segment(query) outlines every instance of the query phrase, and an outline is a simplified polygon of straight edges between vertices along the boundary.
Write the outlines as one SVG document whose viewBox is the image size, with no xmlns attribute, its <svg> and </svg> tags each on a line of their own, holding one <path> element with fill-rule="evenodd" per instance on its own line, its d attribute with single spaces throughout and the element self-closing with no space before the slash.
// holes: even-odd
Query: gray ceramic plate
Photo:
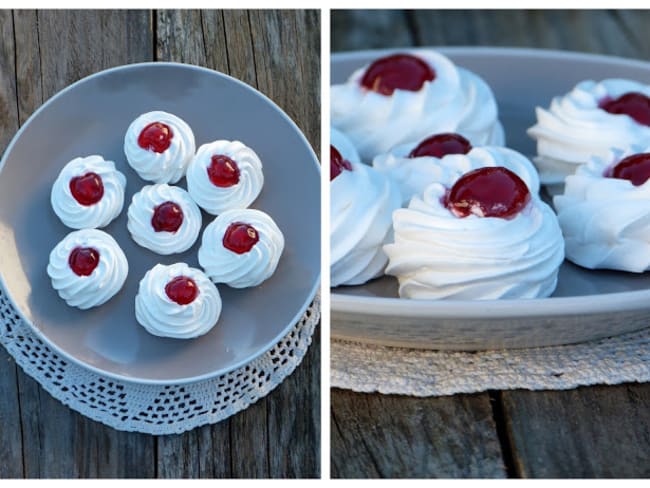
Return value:
<svg viewBox="0 0 650 488">
<path fill-rule="evenodd" d="M 48 344 L 66 357 L 108 376 L 145 383 L 178 383 L 199 380 L 235 369 L 270 349 L 304 313 L 316 291 L 320 274 L 320 174 L 317 158 L 299 129 L 272 101 L 242 82 L 211 70 L 174 63 L 146 63 L 120 67 L 97 73 L 70 86 L 45 103 L 24 125 L 6 150 L 0 168 L 0 274 L 4 287 L 22 316 Z M 259 198 L 251 206 L 271 214 L 285 235 L 286 247 L 275 274 L 257 288 L 238 290 L 219 285 L 223 301 L 222 315 L 216 327 L 209 334 L 194 340 L 163 339 L 149 335 L 137 324 L 134 314 L 134 298 L 142 275 L 158 262 L 169 264 L 182 261 L 198 268 L 197 252 L 201 237 L 188 252 L 162 257 L 133 243 L 126 228 L 126 208 L 133 194 L 146 184 L 127 164 L 123 151 L 123 136 L 130 122 L 141 113 L 153 110 L 164 110 L 180 116 L 192 127 L 198 145 L 217 139 L 237 139 L 254 148 L 264 163 L 265 185 Z M 50 250 L 70 231 L 58 220 L 49 203 L 50 188 L 62 167 L 73 157 L 98 153 L 116 162 L 118 169 L 126 174 L 128 180 L 124 211 L 105 230 L 115 237 L 128 257 L 130 268 L 128 279 L 122 291 L 103 306 L 83 312 L 67 306 L 51 287 L 46 271 Z M 212 217 L 203 213 L 204 227 Z M 185 188 L 185 178 L 179 184 Z"/>
<path fill-rule="evenodd" d="M 422 348 L 467 350 L 476 349 L 527 347 L 572 343 L 600 338 L 640 329 L 649 325 L 650 309 L 650 273 L 638 275 L 609 271 L 589 271 L 565 262 L 560 271 L 559 284 L 553 296 L 548 299 L 488 301 L 422 301 L 397 299 L 397 281 L 391 277 L 385 277 L 357 287 L 338 287 L 331 291 L 331 337 L 388 345 L 399 345 Z M 635 79 L 650 84 L 650 63 L 611 57 L 545 50 L 462 47 L 438 49 L 459 65 L 474 71 L 485 79 L 494 91 L 505 127 L 508 145 L 530 156 L 535 152 L 534 142 L 525 132 L 535 121 L 534 108 L 539 105 L 547 107 L 553 96 L 566 93 L 580 80 L 618 77 Z M 390 51 L 367 51 L 332 55 L 331 83 L 342 83 L 352 71 Z"/>
</svg>

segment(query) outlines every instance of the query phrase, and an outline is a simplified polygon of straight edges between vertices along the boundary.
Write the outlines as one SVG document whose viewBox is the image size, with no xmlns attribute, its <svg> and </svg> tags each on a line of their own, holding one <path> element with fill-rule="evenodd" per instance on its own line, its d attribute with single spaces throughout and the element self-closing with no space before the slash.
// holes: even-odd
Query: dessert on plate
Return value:
<svg viewBox="0 0 650 488">
<path fill-rule="evenodd" d="M 330 272 L 331 286 L 362 284 L 382 274 L 387 262 L 382 246 L 391 239 L 391 221 L 393 211 L 401 206 L 399 189 L 385 175 L 362 163 L 353 145 L 339 131 L 331 129 L 330 187 L 331 201 L 330 224 L 330 247 L 331 257 Z"/>
<path fill-rule="evenodd" d="M 650 141 L 650 86 L 635 81 L 622 79 L 608 79 L 598 82 L 590 80 L 580 82 L 567 94 L 555 97 L 548 109 L 536 107 L 537 123 L 527 131 L 537 142 L 537 157 L 533 159 L 539 170 L 541 183 L 550 185 L 563 183 L 565 177 L 574 173 L 578 166 L 587 162 L 591 156 L 607 158 L 611 148 L 625 148 L 632 144 L 647 145 Z"/>
<path fill-rule="evenodd" d="M 574 174 L 566 178 L 564 193 L 554 197 L 554 203 L 566 243 L 566 258 L 577 264 L 588 269 L 611 269 L 632 272 L 642 272 L 650 269 L 650 181 L 650 145 L 629 147 L 625 150 L 612 149 L 606 158 L 592 157 L 588 163 L 579 167 Z"/>
<path fill-rule="evenodd" d="M 564 257 L 564 243 L 556 215 L 516 174 L 504 167 L 484 167 L 467 172 L 449 187 L 439 183 L 432 183 L 421 196 L 414 197 L 407 208 L 396 210 L 393 215 L 394 242 L 383 246 L 389 258 L 386 274 L 398 277 L 400 297 L 418 299 L 466 299 L 539 298 L 549 296 L 556 288 L 558 271 Z"/>
<path fill-rule="evenodd" d="M 64 166 L 54 183 L 51 192 L 51 205 L 56 214 L 66 226 L 74 229 L 95 228 L 105 227 L 122 212 L 126 182 L 125 176 L 115 168 L 114 162 L 105 160 L 99 154 L 90 156 L 75 158 Z"/>
<path fill-rule="evenodd" d="M 155 111 L 142 114 L 133 121 L 128 128 L 124 140 L 124 150 L 128 163 L 138 174 L 142 179 L 156 183 L 177 183 L 184 175 L 196 149 L 193 132 L 187 123 L 175 115 L 162 111 Z"/>
<path fill-rule="evenodd" d="M 123 286 L 128 274 L 128 263 L 125 255 L 116 241 L 108 233 L 95 229 L 82 229 L 70 233 L 61 241 L 57 244 L 50 254 L 47 272 L 51 279 L 52 285 L 62 299 L 70 306 L 84 310 L 101 305 L 114 296 Z"/>
<path fill-rule="evenodd" d="M 276 269 L 284 248 L 284 236 L 272 218 L 264 212 L 254 209 L 231 209 L 220 214 L 205 228 L 198 254 L 198 259 L 207 276 L 215 283 L 224 283 L 233 288 L 244 288 L 257 286 L 272 276 Z"/>
<path fill-rule="evenodd" d="M 459 133 L 438 133 L 430 136 L 419 142 L 396 146 L 387 153 L 375 157 L 372 164 L 375 169 L 385 174 L 399 186 L 403 206 L 407 205 L 413 196 L 421 196 L 427 186 L 434 182 L 452 182 L 471 170 L 483 167 L 503 166 L 517 174 L 527 185 L 533 194 L 539 192 L 539 179 L 536 168 L 525 156 L 509 148 L 494 146 L 475 147 Z"/>
<path fill-rule="evenodd" d="M 140 282 L 138 292 L 135 299 L 135 313 L 137 321 L 150 333 L 157 336 L 183 339 L 196 338 L 210 331 L 218 321 L 222 307 L 221 297 L 217 288 L 202 271 L 191 267 L 184 263 L 168 265 L 158 264 L 148 271 Z"/>
<path fill-rule="evenodd" d="M 166 255 L 183 252 L 190 248 L 196 240 L 201 229 L 202 221 L 200 210 L 186 191 L 181 188 L 164 184 L 147 185 L 134 195 L 127 212 L 128 219 L 127 226 L 133 240 L 141 246 L 162 255 Z"/>
<path fill-rule="evenodd" d="M 456 65 L 446 57 L 432 50 L 407 50 L 377 59 L 372 63 L 355 71 L 344 84 L 331 86 L 331 121 L 333 126 L 348 136 L 357 149 L 362 159 L 369 162 L 375 155 L 387 152 L 396 145 L 420 140 L 433 133 L 450 132 L 460 133 L 476 145 L 505 145 L 504 129 L 498 119 L 498 111 L 494 96 L 488 85 L 477 75 Z"/>
</svg>

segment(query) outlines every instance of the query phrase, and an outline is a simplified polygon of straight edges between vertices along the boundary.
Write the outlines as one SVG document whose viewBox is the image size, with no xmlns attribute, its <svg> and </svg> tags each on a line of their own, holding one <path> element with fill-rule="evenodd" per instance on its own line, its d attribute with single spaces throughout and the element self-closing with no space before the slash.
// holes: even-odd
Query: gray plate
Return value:
<svg viewBox="0 0 650 488">
<path fill-rule="evenodd" d="M 97 73 L 66 88 L 43 105 L 24 125 L 8 147 L 0 166 L 0 275 L 2 283 L 22 316 L 48 344 L 66 357 L 108 376 L 145 383 L 178 383 L 198 380 L 231 371 L 270 349 L 304 313 L 318 286 L 320 265 L 320 174 L 317 158 L 299 129 L 273 102 L 244 83 L 211 70 L 174 63 L 146 63 L 120 67 Z M 192 127 L 198 145 L 217 139 L 238 139 L 253 148 L 264 162 L 265 185 L 259 198 L 251 206 L 269 213 L 285 234 L 286 246 L 275 275 L 257 288 L 238 290 L 219 285 L 223 301 L 222 315 L 216 327 L 208 335 L 192 340 L 162 339 L 148 334 L 134 319 L 134 300 L 138 284 L 146 271 L 159 262 L 169 264 L 182 261 L 198 268 L 197 252 L 202 236 L 188 252 L 163 257 L 136 245 L 126 229 L 126 210 L 133 194 L 146 184 L 127 164 L 123 151 L 123 136 L 130 122 L 143 112 L 161 109 L 178 115 Z M 46 272 L 50 250 L 70 231 L 58 220 L 49 203 L 50 188 L 62 167 L 72 158 L 96 153 L 112 160 L 128 178 L 125 207 L 121 215 L 104 229 L 116 238 L 128 258 L 130 269 L 126 284 L 116 296 L 102 306 L 85 312 L 67 306 L 52 288 Z M 207 225 L 213 217 L 203 212 L 203 225 Z"/>
<path fill-rule="evenodd" d="M 387 345 L 397 345 L 422 348 L 462 350 L 527 347 L 563 344 L 591 340 L 647 327 L 650 310 L 650 273 L 639 275 L 610 271 L 589 271 L 565 262 L 560 271 L 559 284 L 553 296 L 547 299 L 486 301 L 436 301 L 404 300 L 397 298 L 397 281 L 391 277 L 385 277 L 357 287 L 338 287 L 331 291 L 331 337 Z M 463 47 L 438 49 L 459 65 L 468 68 L 483 77 L 494 91 L 505 128 L 508 145 L 530 156 L 535 153 L 535 143 L 524 132 L 535 122 L 534 107 L 541 106 L 548 107 L 553 96 L 566 93 L 578 82 L 585 79 L 628 78 L 650 84 L 650 63 L 613 57 L 544 50 Z M 356 69 L 376 58 L 394 50 L 337 53 L 332 56 L 331 73 L 332 83 L 342 83 Z"/>
</svg>

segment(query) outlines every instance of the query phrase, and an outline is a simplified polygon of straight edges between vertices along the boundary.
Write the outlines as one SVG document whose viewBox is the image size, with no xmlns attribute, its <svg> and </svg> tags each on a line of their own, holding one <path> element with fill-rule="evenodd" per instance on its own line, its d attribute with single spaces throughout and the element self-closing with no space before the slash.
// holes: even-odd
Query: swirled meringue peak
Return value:
<svg viewBox="0 0 650 488">
<path fill-rule="evenodd" d="M 214 283 L 224 283 L 233 288 L 244 288 L 257 286 L 272 276 L 276 269 L 284 248 L 284 236 L 270 216 L 260 210 L 252 209 L 232 209 L 223 212 L 205 228 L 198 254 L 199 264 Z"/>
<path fill-rule="evenodd" d="M 54 183 L 51 192 L 51 204 L 55 213 L 67 227 L 77 229 L 105 227 L 122 212 L 126 182 L 125 176 L 115 168 L 114 162 L 105 160 L 99 155 L 75 158 L 64 166 Z"/>
<path fill-rule="evenodd" d="M 411 50 L 382 58 L 367 66 L 355 71 L 345 84 L 331 86 L 331 124 L 349 137 L 364 161 L 371 161 L 374 156 L 387 152 L 396 145 L 422 139 L 433 133 L 450 132 L 460 132 L 475 145 L 505 145 L 504 129 L 498 119 L 498 109 L 493 93 L 487 84 L 474 73 L 456 66 L 446 57 L 432 50 Z M 406 65 L 401 61 L 412 58 Z M 433 75 L 427 73 L 427 67 Z"/>
<path fill-rule="evenodd" d="M 564 258 L 564 245 L 561 231 L 555 213 L 535 194 L 530 193 L 529 200 L 504 217 L 481 216 L 482 211 L 474 211 L 458 214 L 447 204 L 449 195 L 460 192 L 456 185 L 449 188 L 439 183 L 432 183 L 421 196 L 414 197 L 407 208 L 396 210 L 393 215 L 394 242 L 383 247 L 389 258 L 386 274 L 398 277 L 400 297 L 418 299 L 470 299 L 540 298 L 549 296 L 556 287 L 558 270 Z M 497 168 L 485 168 L 488 173 Z"/>
<path fill-rule="evenodd" d="M 141 115 L 134 120 L 127 129 L 124 140 L 124 151 L 129 164 L 138 174 L 142 179 L 156 183 L 176 183 L 184 176 L 196 149 L 194 135 L 191 129 L 187 123 L 175 115 L 161 111 L 153 111 Z"/>
<path fill-rule="evenodd" d="M 148 271 L 139 283 L 139 290 L 135 299 L 135 312 L 137 321 L 150 333 L 157 336 L 184 339 L 195 338 L 209 332 L 216 324 L 222 311 L 222 302 L 218 289 L 202 271 L 191 267 L 184 263 L 176 263 L 169 266 L 158 264 Z"/>
<path fill-rule="evenodd" d="M 650 269 L 650 183 L 647 179 L 647 165 L 650 160 L 650 145 L 642 146 L 633 145 L 624 150 L 612 149 L 606 158 L 592 157 L 587 164 L 579 166 L 574 175 L 567 176 L 563 195 L 554 196 L 554 203 L 565 239 L 567 259 L 580 266 L 590 269 L 612 269 L 639 273 Z"/>
<path fill-rule="evenodd" d="M 580 82 L 567 94 L 553 98 L 549 109 L 536 107 L 537 124 L 528 129 L 528 134 L 537 141 L 537 156 L 534 161 L 539 170 L 542 184 L 549 185 L 562 183 L 565 177 L 574 173 L 579 165 L 587 163 L 592 156 L 607 159 L 611 148 L 623 149 L 633 144 L 647 145 L 650 140 L 650 126 L 643 122 L 650 120 L 650 85 L 645 85 L 635 81 L 622 79 L 607 79 L 599 82 L 589 80 Z"/>
<path fill-rule="evenodd" d="M 210 214 L 217 215 L 226 210 L 237 208 L 247 208 L 258 196 L 262 189 L 264 181 L 261 160 L 253 150 L 239 141 L 218 140 L 201 146 L 189 166 L 187 173 L 188 192 L 200 207 Z"/>
<path fill-rule="evenodd" d="M 398 188 L 383 174 L 362 163 L 345 160 L 351 168 L 342 170 L 330 183 L 331 203 L 330 220 L 330 239 L 331 259 L 330 272 L 331 286 L 362 284 L 382 274 L 387 262 L 382 246 L 392 238 L 391 221 L 393 211 L 400 206 L 400 196 Z M 344 158 L 347 153 L 345 149 L 341 152 L 333 145 L 340 142 L 333 139 L 332 146 Z M 345 148 L 343 143 L 340 148 Z"/>
<path fill-rule="evenodd" d="M 202 224 L 202 217 L 199 209 L 186 191 L 181 188 L 164 184 L 145 186 L 137 193 L 133 197 L 127 212 L 128 219 L 127 227 L 134 241 L 141 246 L 163 255 L 183 252 L 190 248 L 196 240 L 200 232 Z"/>
<path fill-rule="evenodd" d="M 514 150 L 508 148 L 495 146 L 472 147 L 468 140 L 459 134 L 445 133 L 431 136 L 418 143 L 413 143 L 396 146 L 387 153 L 376 156 L 372 164 L 375 169 L 385 174 L 398 185 L 401 195 L 402 206 L 406 206 L 412 197 L 422 195 L 426 187 L 435 182 L 441 183 L 449 186 L 464 174 L 477 168 L 502 166 L 514 172 L 525 182 L 531 192 L 538 193 L 540 186 L 539 177 L 535 166 L 526 157 Z"/>
<path fill-rule="evenodd" d="M 47 272 L 51 279 L 52 285 L 62 299 L 70 306 L 82 309 L 87 309 L 101 305 L 117 294 L 124 284 L 128 274 L 128 263 L 125 255 L 117 243 L 108 233 L 95 229 L 83 229 L 69 233 L 62 241 L 57 244 L 50 254 Z"/>
</svg>

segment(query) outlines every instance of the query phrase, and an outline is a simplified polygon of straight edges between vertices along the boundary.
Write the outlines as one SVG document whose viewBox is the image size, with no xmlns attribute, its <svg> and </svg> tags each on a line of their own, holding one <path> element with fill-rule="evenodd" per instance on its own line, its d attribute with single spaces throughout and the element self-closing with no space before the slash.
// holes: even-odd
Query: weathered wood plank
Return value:
<svg viewBox="0 0 650 488">
<path fill-rule="evenodd" d="M 333 10 L 331 14 L 331 47 L 332 51 L 354 50 L 409 46 L 414 45 L 416 40 L 405 11 L 399 10 Z"/>
<path fill-rule="evenodd" d="M 520 390 L 502 393 L 506 426 L 517 473 L 523 477 L 550 478 L 646 478 L 650 476 L 650 384 L 626 384 L 628 385 L 584 387 L 568 391 L 533 392 Z"/>
<path fill-rule="evenodd" d="M 332 478 L 358 478 L 485 477 L 506 477 L 488 394 L 433 398 L 417 398 L 392 395 L 362 394 L 334 389 L 331 396 L 332 406 L 331 430 Z"/>
</svg>

